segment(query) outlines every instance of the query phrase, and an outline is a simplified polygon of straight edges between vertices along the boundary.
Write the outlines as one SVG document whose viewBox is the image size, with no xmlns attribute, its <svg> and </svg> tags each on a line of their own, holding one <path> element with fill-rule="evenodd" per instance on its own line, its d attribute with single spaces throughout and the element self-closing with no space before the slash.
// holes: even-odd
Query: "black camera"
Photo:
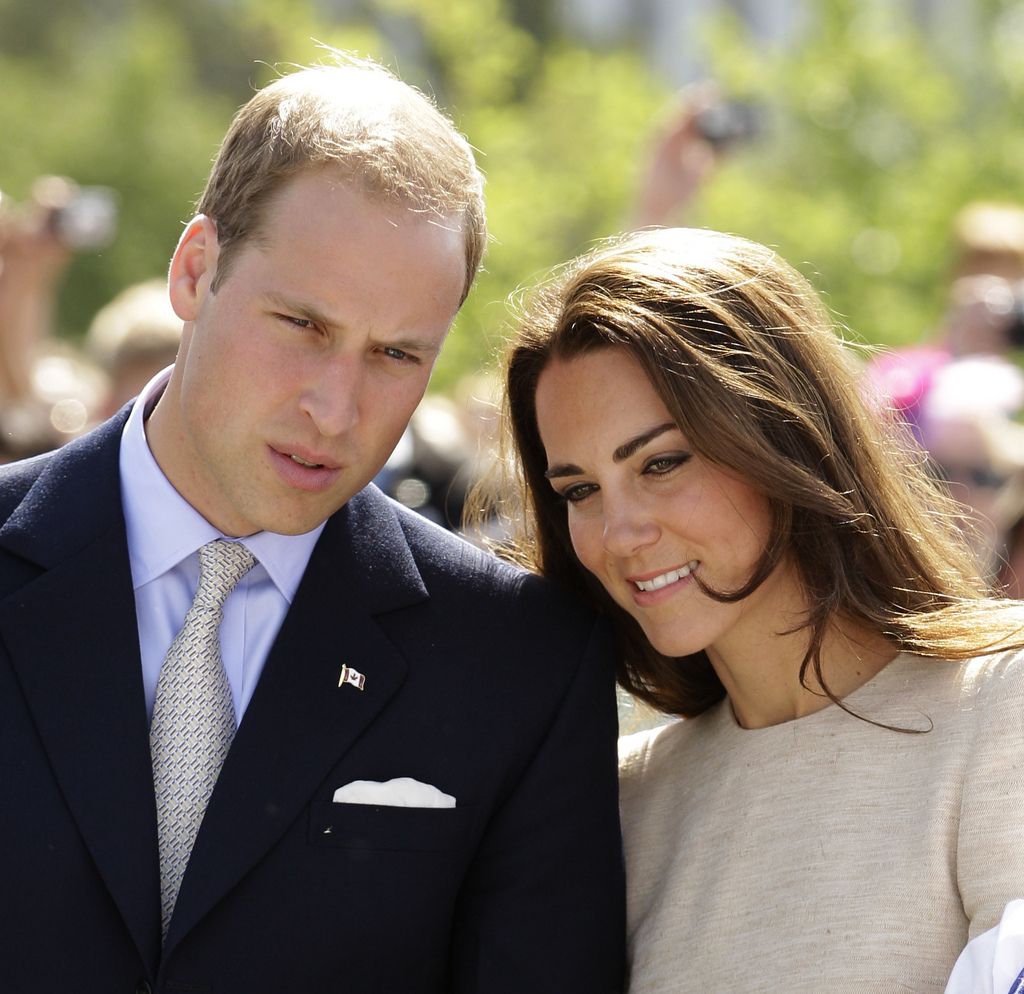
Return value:
<svg viewBox="0 0 1024 994">
<path fill-rule="evenodd" d="M 49 217 L 49 227 L 67 248 L 76 251 L 93 251 L 104 248 L 112 242 L 116 234 L 118 218 L 118 203 L 116 194 L 111 188 L 100 186 L 86 186 L 77 188 L 66 202 L 52 208 Z"/>
<path fill-rule="evenodd" d="M 1011 308 L 1008 317 L 1006 328 L 1006 336 L 1011 347 L 1015 349 L 1024 349 L 1024 281 L 1015 284 Z"/>
<path fill-rule="evenodd" d="M 751 141 L 761 135 L 764 130 L 764 111 L 759 105 L 739 100 L 725 100 L 699 111 L 694 118 L 695 127 L 702 138 L 714 147 L 719 148 Z"/>
</svg>

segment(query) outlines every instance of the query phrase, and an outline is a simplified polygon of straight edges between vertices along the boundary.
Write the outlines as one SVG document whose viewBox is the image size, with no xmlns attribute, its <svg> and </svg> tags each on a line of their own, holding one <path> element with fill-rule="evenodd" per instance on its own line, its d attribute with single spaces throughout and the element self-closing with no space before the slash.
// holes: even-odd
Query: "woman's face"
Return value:
<svg viewBox="0 0 1024 994">
<path fill-rule="evenodd" d="M 605 348 L 564 361 L 554 360 L 540 375 L 535 400 L 540 434 L 546 452 L 550 484 L 567 503 L 570 534 L 576 555 L 618 604 L 637 620 L 653 646 L 664 655 L 681 656 L 706 648 L 711 656 L 756 648 L 766 633 L 778 627 L 780 570 L 740 603 L 721 603 L 705 595 L 693 581 L 695 575 L 716 591 L 737 590 L 748 581 L 766 546 L 772 526 L 769 502 L 750 486 L 693 452 L 638 362 L 621 349 Z"/>
</svg>

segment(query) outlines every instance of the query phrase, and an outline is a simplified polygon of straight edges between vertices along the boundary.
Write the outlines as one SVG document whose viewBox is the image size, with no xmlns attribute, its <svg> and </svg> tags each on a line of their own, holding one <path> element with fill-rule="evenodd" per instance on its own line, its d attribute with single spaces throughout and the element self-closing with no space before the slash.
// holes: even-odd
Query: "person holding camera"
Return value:
<svg viewBox="0 0 1024 994">
<path fill-rule="evenodd" d="M 86 427 L 102 392 L 101 377 L 75 349 L 57 341 L 53 326 L 60 281 L 75 252 L 101 248 L 113 238 L 116 228 L 116 202 L 111 190 L 80 186 L 64 176 L 44 176 L 34 181 L 28 203 L 17 205 L 0 193 L 0 462 L 35 454 L 58 447 Z"/>
</svg>

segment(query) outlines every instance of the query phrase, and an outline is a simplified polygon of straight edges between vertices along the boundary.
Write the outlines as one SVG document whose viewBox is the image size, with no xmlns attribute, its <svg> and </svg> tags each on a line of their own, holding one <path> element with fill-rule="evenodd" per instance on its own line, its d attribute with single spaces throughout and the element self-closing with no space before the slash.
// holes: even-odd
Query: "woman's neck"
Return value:
<svg viewBox="0 0 1024 994">
<path fill-rule="evenodd" d="M 728 695 L 737 722 L 744 728 L 755 729 L 783 723 L 818 711 L 832 704 L 811 664 L 806 671 L 806 688 L 800 681 L 800 669 L 810 643 L 809 630 L 786 631 L 798 625 L 801 618 L 795 612 L 791 618 L 782 617 L 777 633 L 766 633 L 753 644 L 729 647 L 725 652 L 709 646 L 707 654 Z M 870 680 L 896 656 L 899 649 L 885 637 L 860 625 L 839 620 L 826 633 L 821 649 L 821 670 L 828 689 L 835 698 L 842 699 Z"/>
</svg>

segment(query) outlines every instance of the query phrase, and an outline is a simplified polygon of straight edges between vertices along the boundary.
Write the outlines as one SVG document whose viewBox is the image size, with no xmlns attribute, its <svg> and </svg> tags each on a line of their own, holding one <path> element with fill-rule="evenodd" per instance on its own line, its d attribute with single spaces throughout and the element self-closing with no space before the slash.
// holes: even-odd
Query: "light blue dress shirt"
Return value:
<svg viewBox="0 0 1024 994">
<path fill-rule="evenodd" d="M 120 453 L 121 493 L 136 606 L 146 706 L 151 717 L 161 664 L 192 602 L 198 583 L 198 548 L 223 536 L 176 491 L 157 464 L 146 439 L 144 420 L 167 384 L 171 369 L 164 370 L 148 383 L 133 407 L 122 434 Z M 272 644 L 291 603 L 322 528 L 322 524 L 312 531 L 294 537 L 264 531 L 240 540 L 259 562 L 240 582 L 226 600 L 221 630 L 222 659 L 233 696 L 236 720 L 240 723 L 256 686 Z"/>
</svg>

